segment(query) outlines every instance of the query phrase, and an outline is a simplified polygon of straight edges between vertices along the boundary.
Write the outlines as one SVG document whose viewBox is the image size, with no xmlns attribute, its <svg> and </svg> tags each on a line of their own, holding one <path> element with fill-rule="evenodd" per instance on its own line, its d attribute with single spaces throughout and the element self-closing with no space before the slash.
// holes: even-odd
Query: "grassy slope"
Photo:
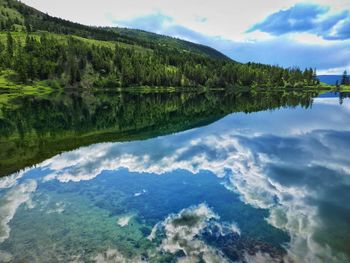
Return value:
<svg viewBox="0 0 350 263">
<path fill-rule="evenodd" d="M 350 92 L 350 85 L 341 85 L 340 87 L 340 91 L 345 92 Z"/>
<path fill-rule="evenodd" d="M 22 84 L 11 81 L 14 72 L 10 70 L 4 70 L 0 72 L 0 105 L 10 104 L 10 100 L 17 97 L 22 96 L 28 95 L 43 96 L 48 94 L 52 92 L 53 88 L 49 85 L 48 81 L 39 81 L 29 84 Z M 1 106 L 0 108 L 0 118 L 1 116 Z"/>
<path fill-rule="evenodd" d="M 327 91 L 335 91 L 346 92 L 350 92 L 350 85 L 340 85 L 338 89 L 335 85 L 331 85 L 321 82 L 320 85 L 320 89 Z"/>
<path fill-rule="evenodd" d="M 110 48 L 114 48 L 116 42 L 112 41 L 105 41 L 85 38 L 77 36 L 72 37 L 83 41 L 88 44 L 92 45 L 109 47 Z M 64 43 L 67 43 L 68 39 L 70 36 L 59 34 L 51 33 L 43 31 L 38 31 L 40 32 L 36 32 L 29 34 L 34 37 L 39 38 L 44 34 L 51 38 L 54 38 Z M 124 43 L 118 42 L 118 44 L 122 47 L 128 48 L 132 48 L 137 51 L 142 52 L 153 52 L 151 49 L 142 47 L 143 46 L 136 45 L 132 45 Z M 27 33 L 23 31 L 18 31 L 20 32 L 11 32 L 12 37 L 17 41 L 24 43 L 27 35 Z M 7 36 L 7 32 L 1 31 L 0 32 L 0 41 L 4 43 L 6 42 Z"/>
</svg>

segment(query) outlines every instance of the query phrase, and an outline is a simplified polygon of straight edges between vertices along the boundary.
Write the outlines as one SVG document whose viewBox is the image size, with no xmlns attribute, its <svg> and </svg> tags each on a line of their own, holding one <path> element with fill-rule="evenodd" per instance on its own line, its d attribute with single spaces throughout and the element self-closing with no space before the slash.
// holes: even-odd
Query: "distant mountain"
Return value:
<svg viewBox="0 0 350 263">
<path fill-rule="evenodd" d="M 335 84 L 338 79 L 339 85 L 341 82 L 341 77 L 343 76 L 339 75 L 319 75 L 317 76 L 320 81 L 327 84 L 331 85 L 335 85 Z"/>
</svg>

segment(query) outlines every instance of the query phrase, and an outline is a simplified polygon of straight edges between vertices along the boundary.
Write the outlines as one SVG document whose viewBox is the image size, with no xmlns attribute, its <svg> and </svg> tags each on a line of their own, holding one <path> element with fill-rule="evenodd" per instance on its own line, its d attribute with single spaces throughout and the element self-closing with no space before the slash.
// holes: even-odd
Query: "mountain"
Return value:
<svg viewBox="0 0 350 263">
<path fill-rule="evenodd" d="M 16 0 L 0 0 L 0 83 L 12 81 L 33 85 L 34 89 L 38 86 L 97 88 L 95 87 L 109 88 L 135 86 L 210 87 L 231 87 L 242 86 L 270 88 L 276 87 L 301 88 L 305 86 L 316 86 L 318 82 L 312 69 L 301 70 L 297 68 L 285 69 L 280 67 L 253 63 L 242 64 L 232 60 L 213 48 L 174 38 L 138 30 L 122 28 L 92 27 L 49 16 Z"/>
<path fill-rule="evenodd" d="M 335 85 L 337 80 L 338 80 L 339 85 L 341 82 L 341 77 L 343 76 L 339 75 L 318 75 L 318 78 L 320 81 L 329 85 Z"/>
<path fill-rule="evenodd" d="M 184 40 L 149 32 L 143 30 L 122 28 L 114 27 L 110 28 L 106 27 L 103 29 L 117 33 L 120 38 L 125 40 L 129 39 L 135 43 L 142 43 L 143 46 L 153 47 L 154 46 L 160 46 L 171 47 L 197 53 L 202 54 L 215 59 L 225 59 L 232 60 L 226 56 L 213 48 L 203 45 L 194 43 Z"/>
<path fill-rule="evenodd" d="M 204 55 L 208 57 L 219 59 L 228 59 L 225 55 L 214 49 L 206 46 L 170 37 L 160 35 L 140 30 L 120 28 L 94 27 L 87 26 L 50 16 L 20 2 L 13 0 L 0 0 L 0 10 L 1 14 L 0 19 L 0 29 L 6 29 L 11 28 L 14 24 L 18 29 L 18 25 L 23 25 L 32 31 L 41 30 L 59 34 L 80 36 L 80 37 L 106 41 L 116 41 L 128 44 L 141 46 L 148 48 L 153 48 L 157 46 L 170 47 L 168 48 L 180 49 Z"/>
</svg>

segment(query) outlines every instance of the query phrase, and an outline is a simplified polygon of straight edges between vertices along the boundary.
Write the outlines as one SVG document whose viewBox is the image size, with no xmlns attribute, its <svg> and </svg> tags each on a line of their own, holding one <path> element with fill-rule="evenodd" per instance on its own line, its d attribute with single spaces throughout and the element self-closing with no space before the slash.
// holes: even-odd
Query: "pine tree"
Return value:
<svg viewBox="0 0 350 263">
<path fill-rule="evenodd" d="M 317 75 L 316 68 L 315 68 L 312 75 L 313 84 L 319 84 L 319 78 L 318 80 Z"/>
<path fill-rule="evenodd" d="M 7 35 L 7 52 L 10 57 L 12 57 L 14 52 L 14 41 L 10 32 L 8 32 Z"/>
<path fill-rule="evenodd" d="M 341 81 L 342 86 L 343 85 L 348 85 L 350 84 L 349 75 L 348 77 L 346 69 L 343 73 Z"/>
</svg>

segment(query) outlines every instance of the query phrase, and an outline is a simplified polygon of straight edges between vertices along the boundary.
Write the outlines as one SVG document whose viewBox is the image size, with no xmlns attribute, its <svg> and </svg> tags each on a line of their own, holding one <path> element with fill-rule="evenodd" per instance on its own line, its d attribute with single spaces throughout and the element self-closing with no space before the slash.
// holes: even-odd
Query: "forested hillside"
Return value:
<svg viewBox="0 0 350 263">
<path fill-rule="evenodd" d="M 134 86 L 171 86 L 194 87 L 202 86 L 211 87 L 253 86 L 274 87 L 295 87 L 310 86 L 318 84 L 314 70 L 310 69 L 301 70 L 297 68 L 285 69 L 281 67 L 251 63 L 243 64 L 233 61 L 212 48 L 172 38 L 137 30 L 114 28 L 100 28 L 87 26 L 52 17 L 14 0 L 0 0 L 0 64 L 1 70 L 6 70 L 8 78 L 20 82 L 26 83 L 41 80 L 49 80 L 56 86 L 104 87 L 108 88 Z"/>
</svg>

